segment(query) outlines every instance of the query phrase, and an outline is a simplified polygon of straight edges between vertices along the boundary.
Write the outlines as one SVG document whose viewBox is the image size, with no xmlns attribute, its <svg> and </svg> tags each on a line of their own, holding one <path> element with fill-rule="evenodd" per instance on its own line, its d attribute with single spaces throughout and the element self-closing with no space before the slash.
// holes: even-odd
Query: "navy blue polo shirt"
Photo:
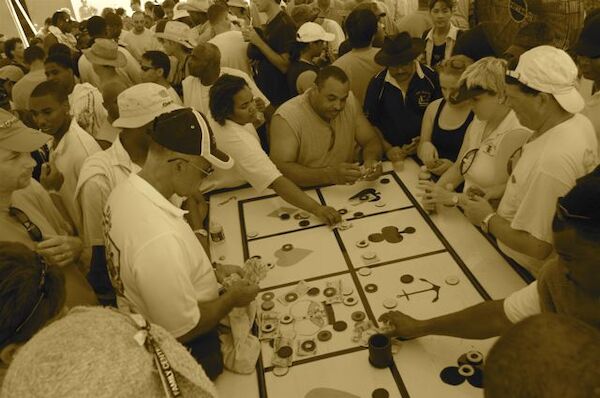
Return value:
<svg viewBox="0 0 600 398">
<path fill-rule="evenodd" d="M 370 122 L 380 130 L 387 141 L 393 146 L 401 146 L 410 143 L 413 138 L 420 135 L 421 125 L 424 113 L 428 105 L 436 99 L 442 97 L 438 74 L 430 68 L 422 64 L 418 64 L 417 69 L 409 84 L 405 99 L 401 90 L 386 80 L 387 68 L 371 79 L 365 96 L 364 109 L 366 115 Z"/>
</svg>

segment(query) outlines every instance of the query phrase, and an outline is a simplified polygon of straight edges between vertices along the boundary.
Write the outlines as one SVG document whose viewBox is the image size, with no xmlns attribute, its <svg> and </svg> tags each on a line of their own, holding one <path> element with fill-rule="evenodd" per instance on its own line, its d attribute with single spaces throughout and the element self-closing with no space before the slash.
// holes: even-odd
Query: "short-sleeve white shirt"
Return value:
<svg viewBox="0 0 600 398">
<path fill-rule="evenodd" d="M 273 182 L 282 175 L 261 147 L 257 132 L 252 124 L 240 125 L 227 119 L 223 127 L 209 117 L 215 137 L 217 146 L 235 160 L 234 167 L 228 170 L 216 169 L 214 174 L 202 181 L 201 191 L 206 192 L 217 189 L 235 187 L 248 182 L 260 193 L 267 189 Z"/>
<path fill-rule="evenodd" d="M 244 41 L 241 31 L 233 30 L 216 35 L 207 42 L 217 46 L 221 54 L 221 65 L 224 67 L 236 69 L 246 73 L 249 77 L 252 74 L 249 59 L 247 55 L 248 42 Z"/>
<path fill-rule="evenodd" d="M 523 288 L 513 293 L 505 299 L 503 304 L 505 315 L 512 323 L 516 323 L 527 318 L 541 313 L 541 308 L 540 299 L 537 287 L 538 283 L 539 282 L 536 281 Z"/>
<path fill-rule="evenodd" d="M 218 299 L 218 284 L 209 259 L 184 217 L 185 212 L 172 204 L 147 182 L 136 174 L 132 174 L 114 189 L 109 197 L 104 213 L 104 226 L 109 274 L 118 296 L 117 302 L 120 309 L 140 313 L 150 321 L 163 327 L 176 337 L 184 335 L 196 326 L 201 316 L 197 303 Z"/>
<path fill-rule="evenodd" d="M 506 189 L 498 208 L 498 215 L 509 221 L 512 229 L 525 231 L 541 241 L 552 243 L 552 231 L 551 226 L 555 211 L 557 199 L 567 193 L 575 184 L 577 179 L 591 172 L 598 163 L 598 145 L 596 135 L 590 121 L 584 115 L 576 114 L 571 118 L 547 131 L 539 137 L 523 146 L 522 154 L 507 183 Z M 518 252 L 508 247 L 498 240 L 500 249 L 535 275 L 544 262 Z"/>
</svg>

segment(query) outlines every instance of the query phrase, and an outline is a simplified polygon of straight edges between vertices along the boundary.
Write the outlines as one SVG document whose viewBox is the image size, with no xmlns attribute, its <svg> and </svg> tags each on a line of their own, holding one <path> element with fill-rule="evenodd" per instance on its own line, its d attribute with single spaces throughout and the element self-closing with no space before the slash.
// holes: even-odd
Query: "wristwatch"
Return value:
<svg viewBox="0 0 600 398">
<path fill-rule="evenodd" d="M 493 212 L 489 214 L 482 220 L 480 226 L 483 232 L 488 233 L 489 233 L 489 223 L 492 218 L 498 214 L 495 212 Z"/>
</svg>

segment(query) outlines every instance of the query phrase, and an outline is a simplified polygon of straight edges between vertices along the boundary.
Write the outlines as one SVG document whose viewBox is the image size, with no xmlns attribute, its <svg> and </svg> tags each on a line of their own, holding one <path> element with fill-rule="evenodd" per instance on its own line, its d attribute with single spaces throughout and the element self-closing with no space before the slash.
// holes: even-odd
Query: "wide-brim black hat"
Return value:
<svg viewBox="0 0 600 398">
<path fill-rule="evenodd" d="M 388 67 L 406 64 L 414 60 L 424 52 L 425 46 L 425 41 L 419 38 L 413 38 L 406 32 L 402 32 L 392 37 L 386 37 L 381 48 L 374 58 L 375 62 L 380 65 Z"/>
</svg>

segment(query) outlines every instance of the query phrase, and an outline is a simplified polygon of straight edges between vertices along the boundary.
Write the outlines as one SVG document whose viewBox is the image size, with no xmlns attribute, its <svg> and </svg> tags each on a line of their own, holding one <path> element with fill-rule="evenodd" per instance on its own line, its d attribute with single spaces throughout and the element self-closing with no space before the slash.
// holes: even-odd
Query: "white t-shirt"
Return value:
<svg viewBox="0 0 600 398">
<path fill-rule="evenodd" d="M 216 169 L 213 175 L 203 180 L 201 187 L 202 193 L 218 189 L 239 186 L 248 182 L 260 193 L 266 189 L 278 178 L 282 175 L 261 147 L 258 135 L 253 125 L 249 124 L 242 126 L 230 120 L 226 120 L 225 125 L 221 126 L 210 117 L 211 126 L 213 130 L 218 148 L 228 154 L 235 161 L 234 167 L 228 170 Z"/>
<path fill-rule="evenodd" d="M 162 52 L 162 47 L 154 35 L 153 32 L 148 29 L 144 29 L 144 31 L 140 34 L 135 33 L 133 30 L 125 33 L 123 37 L 123 41 L 127 46 L 127 48 L 131 54 L 136 60 L 140 61 L 143 55 L 146 51 L 155 50 L 161 50 Z"/>
<path fill-rule="evenodd" d="M 120 309 L 140 313 L 150 321 L 163 327 L 176 337 L 184 335 L 196 326 L 201 316 L 197 303 L 218 299 L 218 284 L 209 259 L 192 230 L 184 218 L 186 212 L 174 206 L 145 180 L 133 173 L 128 178 L 116 187 L 109 197 L 104 213 L 104 229 L 109 273 L 118 296 L 117 302 Z"/>
<path fill-rule="evenodd" d="M 74 119 L 72 121 L 69 129 L 65 134 L 57 146 L 51 152 L 50 159 L 54 161 L 57 168 L 63 175 L 64 181 L 59 192 L 65 207 L 69 215 L 79 230 L 80 224 L 79 212 L 75 200 L 75 194 L 81 168 L 86 158 L 95 153 L 101 151 L 100 147 L 93 137 L 81 128 Z"/>
<path fill-rule="evenodd" d="M 513 293 L 504 300 L 503 306 L 506 317 L 513 323 L 517 323 L 524 319 L 541 313 L 541 308 L 540 299 L 537 287 L 538 283 L 539 282 L 536 281 L 523 288 Z"/>
<path fill-rule="evenodd" d="M 103 210 L 110 194 L 117 185 L 128 178 L 130 174 L 139 172 L 140 167 L 132 161 L 118 137 L 111 146 L 105 150 L 95 153 L 86 159 L 81 169 L 75 195 L 82 222 L 82 229 L 81 233 L 86 247 L 97 246 L 104 246 L 104 237 L 102 225 Z"/>
<path fill-rule="evenodd" d="M 46 81 L 45 71 L 43 69 L 27 73 L 23 78 L 22 78 L 14 84 L 12 91 L 12 95 L 14 107 L 15 110 L 29 110 L 29 100 L 32 92 L 40 83 Z"/>
<path fill-rule="evenodd" d="M 212 86 L 205 86 L 201 83 L 200 79 L 193 76 L 188 76 L 183 82 L 183 102 L 186 107 L 191 107 L 207 116 L 210 115 L 209 100 L 209 91 Z M 227 74 L 243 78 L 246 82 L 255 98 L 261 98 L 267 107 L 270 103 L 269 101 L 256 85 L 252 79 L 245 73 L 239 70 L 226 67 L 221 67 L 220 76 Z"/>
<path fill-rule="evenodd" d="M 590 121 L 583 115 L 577 114 L 568 120 L 549 130 L 532 141 L 524 145 L 520 159 L 514 168 L 513 172 L 507 183 L 506 189 L 497 211 L 500 216 L 509 221 L 512 229 L 525 231 L 542 241 L 552 244 L 552 222 L 555 212 L 557 199 L 567 193 L 575 184 L 577 179 L 591 172 L 598 163 L 598 144 L 595 133 Z M 539 270 L 543 262 L 518 252 L 508 247 L 498 240 L 498 244 L 501 250 L 535 275 Z"/>
<path fill-rule="evenodd" d="M 169 86 L 167 89 L 168 94 L 169 94 L 175 103 L 179 105 L 183 105 L 183 101 L 181 99 L 179 95 L 172 86 Z"/>
<path fill-rule="evenodd" d="M 249 76 L 252 76 L 249 59 L 247 55 L 248 42 L 244 41 L 242 33 L 239 31 L 233 30 L 216 35 L 207 42 L 217 46 L 221 54 L 221 63 L 222 67 L 237 69 L 245 73 Z"/>
<path fill-rule="evenodd" d="M 464 191 L 473 185 L 483 189 L 507 183 L 508 177 L 508 163 L 511 157 L 527 140 L 531 135 L 531 131 L 523 127 L 512 109 L 494 131 L 492 131 L 484 141 L 482 138 L 487 122 L 481 121 L 475 117 L 466 132 L 461 151 L 473 161 L 464 176 L 465 180 Z M 478 149 L 475 155 L 466 153 Z"/>
</svg>

